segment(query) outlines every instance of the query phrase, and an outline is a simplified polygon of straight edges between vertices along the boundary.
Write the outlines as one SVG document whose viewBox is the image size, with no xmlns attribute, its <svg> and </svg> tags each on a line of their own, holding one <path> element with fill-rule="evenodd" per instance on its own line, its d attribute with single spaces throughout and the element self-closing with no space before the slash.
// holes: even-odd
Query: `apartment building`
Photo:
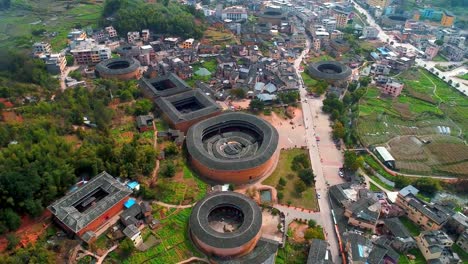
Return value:
<svg viewBox="0 0 468 264">
<path fill-rule="evenodd" d="M 143 31 L 142 29 L 141 37 L 142 41 L 146 42 L 149 41 L 150 37 L 150 33 L 149 29 L 144 29 Z"/>
<path fill-rule="evenodd" d="M 404 87 L 404 84 L 395 80 L 396 79 L 389 78 L 387 82 L 381 85 L 381 89 L 380 89 L 382 93 L 389 95 L 393 97 L 398 97 L 401 93 Z"/>
<path fill-rule="evenodd" d="M 459 257 L 454 255 L 451 250 L 453 243 L 452 239 L 444 232 L 439 230 L 432 230 L 428 231 L 425 231 L 415 238 L 417 245 L 424 257 L 428 263 L 461 263 Z M 437 260 L 440 262 L 435 262 Z"/>
<path fill-rule="evenodd" d="M 447 11 L 443 11 L 442 14 L 442 18 L 440 22 L 442 26 L 447 27 L 449 27 L 453 26 L 455 19 L 455 15 L 454 15 L 450 12 Z"/>
<path fill-rule="evenodd" d="M 350 17 L 350 12 L 345 11 L 338 9 L 334 8 L 336 9 L 333 9 L 333 15 L 336 21 L 336 28 L 345 28 L 347 25 L 348 21 Z"/>
<path fill-rule="evenodd" d="M 105 27 L 105 31 L 106 31 L 109 37 L 109 38 L 113 38 L 118 36 L 117 31 L 112 27 L 114 26 L 107 26 L 109 27 Z"/>
<path fill-rule="evenodd" d="M 44 54 L 38 57 L 42 60 L 43 60 L 46 66 L 47 71 L 52 74 L 60 74 L 65 70 L 66 64 L 66 60 L 65 56 L 61 53 L 56 53 L 52 54 L 48 53 L 49 54 Z"/>
<path fill-rule="evenodd" d="M 246 19 L 248 18 L 247 9 L 241 6 L 230 6 L 232 7 L 228 7 L 222 10 L 221 15 L 222 20 L 226 20 L 227 19 L 235 21 Z"/>
<path fill-rule="evenodd" d="M 397 196 L 396 204 L 405 210 L 406 214 L 410 220 L 421 227 L 426 230 L 440 230 L 443 225 L 448 221 L 449 215 L 441 206 L 431 204 L 427 204 L 416 197 L 419 190 L 410 185 L 402 189 L 401 189 Z"/>
<path fill-rule="evenodd" d="M 100 62 L 111 58 L 111 49 L 103 45 L 98 45 L 94 43 L 96 42 L 92 41 L 83 41 L 74 47 L 70 52 L 74 57 L 76 63 L 80 65 L 94 65 Z"/>
<path fill-rule="evenodd" d="M 127 35 L 128 43 L 133 43 L 140 40 L 140 32 L 136 31 L 134 32 L 128 32 Z"/>
<path fill-rule="evenodd" d="M 431 44 L 426 47 L 424 55 L 428 60 L 432 60 L 435 56 L 437 56 L 439 50 L 439 46 L 438 46 L 434 44 Z"/>
<path fill-rule="evenodd" d="M 33 44 L 33 54 L 38 55 L 36 54 L 50 53 L 51 51 L 51 45 L 49 43 L 43 42 L 37 42 Z"/>
<path fill-rule="evenodd" d="M 369 26 L 367 26 L 363 28 L 362 34 L 362 38 L 369 39 L 376 39 L 378 36 L 379 32 L 377 28 Z"/>
<path fill-rule="evenodd" d="M 187 49 L 191 49 L 193 47 L 194 39 L 192 38 L 185 40 L 182 45 L 182 48 Z"/>
<path fill-rule="evenodd" d="M 67 37 L 69 42 L 71 42 L 77 40 L 82 40 L 87 38 L 87 33 L 85 31 L 78 29 L 73 29 L 68 33 Z"/>
</svg>

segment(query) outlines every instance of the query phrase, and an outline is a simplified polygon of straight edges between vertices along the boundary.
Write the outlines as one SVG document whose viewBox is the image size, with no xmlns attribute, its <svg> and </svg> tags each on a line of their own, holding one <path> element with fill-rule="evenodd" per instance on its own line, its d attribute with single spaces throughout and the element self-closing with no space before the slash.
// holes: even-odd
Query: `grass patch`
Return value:
<svg viewBox="0 0 468 264">
<path fill-rule="evenodd" d="M 457 253 L 460 258 L 462 261 L 462 263 L 468 263 L 468 253 L 463 250 L 460 246 L 455 243 L 454 243 L 452 247 L 452 250 L 456 253 Z"/>
<path fill-rule="evenodd" d="M 432 61 L 439 62 L 447 62 L 447 59 L 446 59 L 440 55 L 436 55 L 432 60 Z"/>
<path fill-rule="evenodd" d="M 408 230 L 412 236 L 417 236 L 420 234 L 421 230 L 421 228 L 410 220 L 410 219 L 404 216 L 399 218 L 402 223 Z"/>
<path fill-rule="evenodd" d="M 163 202 L 170 204 L 189 204 L 199 200 L 205 196 L 207 191 L 208 185 L 201 180 L 183 163 L 182 169 L 183 179 L 179 179 L 175 180 L 171 178 L 164 178 L 160 177 L 157 182 L 155 187 L 158 194 L 157 199 Z"/>
<path fill-rule="evenodd" d="M 308 248 L 307 244 L 299 244 L 287 242 L 284 248 L 280 248 L 278 251 L 276 258 L 276 262 L 277 264 L 298 263 L 307 263 Z"/>
<path fill-rule="evenodd" d="M 383 191 L 378 187 L 376 186 L 378 185 L 373 184 L 375 183 L 370 182 L 370 190 L 373 191 L 377 192 L 379 191 Z"/>
<path fill-rule="evenodd" d="M 407 253 L 415 256 L 415 259 L 413 260 L 409 260 L 406 256 L 405 254 L 401 254 L 398 263 L 401 264 L 425 264 L 427 263 L 424 257 L 418 248 L 414 248 L 412 249 Z"/>
<path fill-rule="evenodd" d="M 161 119 L 157 119 L 159 120 L 155 120 L 155 124 L 157 131 L 165 131 L 169 129 L 169 127 L 167 123 Z"/>
<path fill-rule="evenodd" d="M 145 252 L 140 252 L 136 251 L 127 259 L 122 262 L 125 263 L 142 263 L 146 261 L 148 263 L 176 263 L 194 256 L 198 257 L 202 256 L 192 244 L 188 234 L 188 220 L 192 209 L 185 209 L 178 211 L 169 211 L 165 214 L 169 216 L 161 221 L 162 227 L 153 232 L 157 239 L 158 239 L 162 242 Z M 170 215 L 169 214 L 172 212 L 176 212 Z"/>
<path fill-rule="evenodd" d="M 0 11 L 0 47 L 10 47 L 30 49 L 32 43 L 40 40 L 50 42 L 54 51 L 59 51 L 67 46 L 67 34 L 72 28 L 79 27 L 96 26 L 102 12 L 102 5 L 91 3 L 71 3 L 59 1 L 44 0 L 38 1 L 29 1 L 24 3 L 25 6 L 19 6 L 15 4 L 9 11 Z M 47 32 L 46 36 L 34 36 L 31 31 L 45 29 Z M 52 37 L 50 33 L 55 32 L 56 36 Z"/>
<path fill-rule="evenodd" d="M 468 80 L 468 73 L 465 73 L 465 74 L 457 76 L 459 78 L 464 80 Z"/>
<path fill-rule="evenodd" d="M 308 186 L 306 190 L 300 195 L 297 194 L 295 185 L 296 181 L 300 180 L 296 173 L 293 172 L 291 168 L 292 162 L 295 157 L 301 154 L 305 154 L 308 158 L 308 149 L 301 149 L 295 148 L 293 149 L 285 150 L 281 150 L 279 159 L 278 164 L 274 172 L 264 181 L 262 183 L 270 186 L 277 187 L 280 178 L 284 178 L 286 181 L 286 185 L 284 186 L 282 191 L 278 190 L 280 192 L 284 195 L 280 202 L 284 204 L 288 203 L 290 201 L 292 205 L 316 211 L 320 211 L 319 210 L 316 193 L 314 186 Z"/>
</svg>

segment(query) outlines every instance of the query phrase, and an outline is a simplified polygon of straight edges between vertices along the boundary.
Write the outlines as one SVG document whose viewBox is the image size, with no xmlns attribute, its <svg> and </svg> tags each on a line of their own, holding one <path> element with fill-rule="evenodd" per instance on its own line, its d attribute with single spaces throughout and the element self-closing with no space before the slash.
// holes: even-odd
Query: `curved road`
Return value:
<svg viewBox="0 0 468 264">
<path fill-rule="evenodd" d="M 384 32 L 380 26 L 376 23 L 373 17 L 369 14 L 367 10 L 363 9 L 359 4 L 353 0 L 350 2 L 354 3 L 354 7 L 361 13 L 366 15 L 368 24 L 371 26 L 376 28 L 379 32 L 377 38 L 381 41 L 387 43 L 387 40 L 392 40 L 394 42 L 394 46 L 406 47 L 409 51 L 418 51 L 414 46 L 408 43 L 401 43 L 394 41 L 393 38 Z M 468 87 L 464 82 L 454 76 L 466 71 L 464 66 L 460 68 L 450 71 L 444 72 L 434 68 L 440 78 L 445 77 L 446 80 L 452 80 L 453 84 L 454 85 L 458 83 L 459 87 L 453 87 L 463 93 L 463 94 L 468 96 Z M 442 64 L 439 62 L 427 61 L 420 59 L 416 59 L 416 64 L 428 70 L 433 67 L 437 64 Z"/>
</svg>

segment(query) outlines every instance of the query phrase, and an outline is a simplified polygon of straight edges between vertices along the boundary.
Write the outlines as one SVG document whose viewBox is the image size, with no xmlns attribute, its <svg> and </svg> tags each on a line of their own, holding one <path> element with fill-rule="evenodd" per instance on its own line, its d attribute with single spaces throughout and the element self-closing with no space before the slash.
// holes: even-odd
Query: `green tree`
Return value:
<svg viewBox="0 0 468 264">
<path fill-rule="evenodd" d="M 125 258 L 131 255 L 135 248 L 133 243 L 130 238 L 126 238 L 119 244 L 119 248 L 121 252 L 123 257 Z"/>
<path fill-rule="evenodd" d="M 355 171 L 362 166 L 363 161 L 362 158 L 358 158 L 357 154 L 355 152 L 351 151 L 346 151 L 344 155 L 344 167 L 347 169 L 351 171 Z"/>
<path fill-rule="evenodd" d="M 7 208 L 0 211 L 0 221 L 6 224 L 4 225 L 10 230 L 15 230 L 20 226 L 21 222 L 20 216 L 16 213 L 10 208 Z"/>
<path fill-rule="evenodd" d="M 426 177 L 421 177 L 412 183 L 412 185 L 422 192 L 429 195 L 433 195 L 438 191 L 442 189 L 438 180 Z"/>
<path fill-rule="evenodd" d="M 369 83 L 370 85 L 371 79 L 372 81 L 371 77 L 367 76 L 365 77 L 361 77 L 359 81 L 362 87 L 364 87 L 368 86 Z"/>
<path fill-rule="evenodd" d="M 171 161 L 166 161 L 164 162 L 163 162 L 160 168 L 159 172 L 161 176 L 168 178 L 173 177 L 175 174 L 175 166 L 173 162 Z"/>
<path fill-rule="evenodd" d="M 65 56 L 66 60 L 66 65 L 69 66 L 73 66 L 74 64 L 74 56 L 72 55 L 67 55 Z"/>
<path fill-rule="evenodd" d="M 441 39 L 439 39 L 434 42 L 434 43 L 439 46 L 442 46 L 444 43 L 445 42 Z"/>
<path fill-rule="evenodd" d="M 332 134 L 334 139 L 337 139 L 344 138 L 345 134 L 345 129 L 342 123 L 336 120 L 333 126 L 333 130 Z"/>
<path fill-rule="evenodd" d="M 314 183 L 314 179 L 315 177 L 311 168 L 307 168 L 305 169 L 301 169 L 298 173 L 299 178 L 307 185 L 310 186 Z"/>
<path fill-rule="evenodd" d="M 282 176 L 279 180 L 278 184 L 282 186 L 285 186 L 286 185 L 286 181 Z"/>
<path fill-rule="evenodd" d="M 246 97 L 246 93 L 244 89 L 240 88 L 233 88 L 235 89 L 231 89 L 230 92 L 231 96 L 232 96 L 238 99 L 244 99 Z"/>
<path fill-rule="evenodd" d="M 295 189 L 298 194 L 302 194 L 307 188 L 306 184 L 301 180 L 297 180 L 295 183 Z"/>
<path fill-rule="evenodd" d="M 10 250 L 14 249 L 19 243 L 19 238 L 14 234 L 8 234 L 6 237 L 8 242 L 7 249 Z"/>
<path fill-rule="evenodd" d="M 323 231 L 319 228 L 309 228 L 305 231 L 304 236 L 304 238 L 307 240 L 314 239 L 314 238 L 318 239 L 322 239 L 324 238 Z"/>
<path fill-rule="evenodd" d="M 310 228 L 314 228 L 317 224 L 315 220 L 311 219 L 308 221 L 308 225 Z"/>
<path fill-rule="evenodd" d="M 149 113 L 149 112 L 153 110 L 153 104 L 150 100 L 146 99 L 142 99 L 137 101 L 136 102 L 134 108 L 134 115 L 145 115 Z"/>
<path fill-rule="evenodd" d="M 250 110 L 255 112 L 259 112 L 263 111 L 263 110 L 265 106 L 264 102 L 258 99 L 252 99 L 249 105 Z"/>
<path fill-rule="evenodd" d="M 168 157 L 176 156 L 179 152 L 178 148 L 175 143 L 171 142 L 167 144 L 167 145 L 164 149 L 165 155 Z"/>
</svg>

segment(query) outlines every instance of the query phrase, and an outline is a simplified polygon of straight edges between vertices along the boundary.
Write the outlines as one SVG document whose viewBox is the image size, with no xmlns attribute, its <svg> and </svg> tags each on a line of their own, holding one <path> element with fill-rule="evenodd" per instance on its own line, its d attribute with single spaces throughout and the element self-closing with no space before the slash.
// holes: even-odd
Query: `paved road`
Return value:
<svg viewBox="0 0 468 264">
<path fill-rule="evenodd" d="M 318 225 L 322 225 L 323 227 L 323 221 L 321 218 L 321 214 L 318 212 L 314 213 L 310 213 L 309 210 L 302 211 L 300 208 L 290 207 L 282 205 L 277 204 L 273 206 L 278 209 L 284 213 L 285 214 L 286 226 L 288 226 L 293 220 L 297 218 L 300 219 L 305 219 L 309 220 L 312 219 L 316 221 Z"/>
<path fill-rule="evenodd" d="M 419 50 L 409 43 L 400 43 L 393 40 L 393 38 L 384 32 L 380 26 L 378 25 L 370 14 L 358 4 L 354 0 L 353 2 L 356 9 L 367 17 L 367 21 L 369 25 L 378 29 L 379 33 L 377 37 L 380 41 L 385 42 L 389 41 L 394 41 L 394 47 L 395 46 L 405 47 L 410 51 L 417 51 Z M 452 79 L 453 85 L 457 83 L 459 84 L 459 87 L 453 87 L 468 96 L 468 87 L 464 82 L 459 79 L 453 76 L 459 71 L 461 72 L 465 70 L 463 66 L 462 68 L 456 71 L 447 72 L 443 72 L 436 69 L 435 71 L 439 73 L 439 78 L 445 77 L 446 80 Z M 437 62 L 430 61 L 426 61 L 421 59 L 416 59 L 416 64 L 427 69 L 433 68 Z"/>
<path fill-rule="evenodd" d="M 321 100 L 317 99 L 307 98 L 307 93 L 305 88 L 299 71 L 299 67 L 304 56 L 309 52 L 310 44 L 310 40 L 307 38 L 305 50 L 301 54 L 294 63 L 300 82 L 300 92 L 303 115 L 306 132 L 306 141 L 309 151 L 312 167 L 316 176 L 316 188 L 317 194 L 321 197 L 318 201 L 320 209 L 320 221 L 326 233 L 328 234 L 327 239 L 334 262 L 339 263 L 340 258 L 337 237 L 329 234 L 335 234 L 334 224 L 332 218 L 330 205 L 327 198 L 327 181 L 332 185 L 342 181 L 338 176 L 338 168 L 341 167 L 342 160 L 341 153 L 331 150 L 335 147 L 331 141 L 331 130 L 327 118 L 321 112 Z M 321 141 L 318 144 L 315 139 L 315 135 L 319 136 Z"/>
</svg>

